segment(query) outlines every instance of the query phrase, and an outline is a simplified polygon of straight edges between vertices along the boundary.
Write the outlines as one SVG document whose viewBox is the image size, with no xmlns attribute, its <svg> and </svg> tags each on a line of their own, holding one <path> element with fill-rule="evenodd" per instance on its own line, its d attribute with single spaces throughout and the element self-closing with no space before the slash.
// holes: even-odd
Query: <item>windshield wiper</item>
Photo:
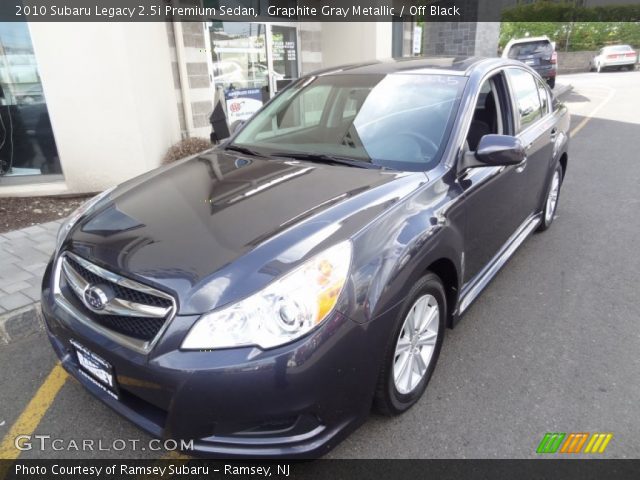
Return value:
<svg viewBox="0 0 640 480">
<path fill-rule="evenodd" d="M 323 154 L 300 153 L 290 152 L 276 152 L 269 155 L 276 157 L 283 157 L 306 161 L 337 164 L 360 168 L 371 169 L 384 169 L 383 166 L 374 164 L 368 161 L 360 160 L 355 160 L 350 158 L 338 156 Z"/>
<path fill-rule="evenodd" d="M 264 155 L 253 150 L 249 148 L 233 144 L 231 144 L 225 147 L 224 146 L 224 150 L 230 150 L 245 154 L 246 155 L 263 157 Z"/>
</svg>

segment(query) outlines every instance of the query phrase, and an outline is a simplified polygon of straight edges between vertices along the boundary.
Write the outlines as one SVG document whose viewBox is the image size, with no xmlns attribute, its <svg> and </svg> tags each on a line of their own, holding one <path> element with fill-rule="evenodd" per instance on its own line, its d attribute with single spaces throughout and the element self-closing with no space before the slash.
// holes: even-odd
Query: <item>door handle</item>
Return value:
<svg viewBox="0 0 640 480">
<path fill-rule="evenodd" d="M 553 142 L 555 142 L 556 139 L 558 134 L 558 129 L 554 127 L 551 131 L 550 134 L 550 140 Z"/>
<path fill-rule="evenodd" d="M 522 161 L 521 163 L 517 164 L 516 168 L 516 172 L 519 173 L 523 172 L 525 169 L 527 165 L 527 161 L 528 157 L 525 157 Z"/>
<path fill-rule="evenodd" d="M 531 149 L 533 145 L 533 142 L 527 144 L 524 148 L 525 152 L 525 158 L 518 165 L 517 163 L 516 169 L 515 169 L 517 173 L 520 173 L 524 171 L 527 165 L 528 155 L 528 153 Z"/>
</svg>

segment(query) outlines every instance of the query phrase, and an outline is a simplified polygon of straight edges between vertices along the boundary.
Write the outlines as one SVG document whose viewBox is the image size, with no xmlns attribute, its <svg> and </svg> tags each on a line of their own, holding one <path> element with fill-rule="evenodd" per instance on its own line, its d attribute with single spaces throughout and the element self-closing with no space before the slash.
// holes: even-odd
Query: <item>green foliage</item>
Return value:
<svg viewBox="0 0 640 480">
<path fill-rule="evenodd" d="M 585 7 L 577 6 L 570 2 L 557 3 L 547 0 L 541 0 L 533 3 L 521 4 L 504 10 L 502 14 L 502 21 L 511 22 L 614 22 L 622 20 L 636 22 L 640 22 L 640 5 L 620 5 Z"/>
<path fill-rule="evenodd" d="M 596 50 L 605 45 L 616 44 L 627 44 L 640 48 L 640 22 L 580 22 L 576 21 L 558 22 L 528 21 L 503 21 L 501 25 L 500 42 L 501 49 L 511 38 L 519 38 L 527 36 L 536 36 L 547 35 L 551 40 L 556 42 L 556 50 L 567 51 Z"/>
</svg>

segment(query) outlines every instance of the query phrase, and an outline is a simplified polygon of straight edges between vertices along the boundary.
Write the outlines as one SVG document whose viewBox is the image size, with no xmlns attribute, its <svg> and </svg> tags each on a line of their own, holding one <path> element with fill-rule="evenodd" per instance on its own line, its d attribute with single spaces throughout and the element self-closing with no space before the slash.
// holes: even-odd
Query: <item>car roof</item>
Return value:
<svg viewBox="0 0 640 480">
<path fill-rule="evenodd" d="M 546 36 L 539 36 L 535 37 L 524 37 L 515 39 L 511 39 L 508 43 L 508 45 L 512 45 L 522 43 L 527 43 L 541 41 L 546 41 L 551 42 L 551 40 Z"/>
<path fill-rule="evenodd" d="M 362 63 L 343 65 L 312 72 L 308 75 L 317 76 L 343 74 L 385 74 L 398 73 L 421 74 L 442 74 L 464 76 L 469 76 L 473 70 L 486 68 L 500 64 L 507 65 L 513 63 L 499 58 L 467 57 L 438 56 L 416 58 L 412 57 L 389 59 Z"/>
</svg>

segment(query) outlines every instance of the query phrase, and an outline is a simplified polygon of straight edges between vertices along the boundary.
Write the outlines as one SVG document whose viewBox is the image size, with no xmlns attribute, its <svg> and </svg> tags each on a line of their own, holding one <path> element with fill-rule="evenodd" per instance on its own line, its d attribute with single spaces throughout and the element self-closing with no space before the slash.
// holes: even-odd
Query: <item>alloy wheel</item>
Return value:
<svg viewBox="0 0 640 480">
<path fill-rule="evenodd" d="M 393 375 L 395 387 L 400 394 L 411 394 L 424 378 L 434 353 L 438 336 L 440 312 L 437 301 L 434 296 L 427 294 L 418 298 L 409 311 L 404 321 L 401 332 L 396 345 L 394 359 Z"/>
</svg>

